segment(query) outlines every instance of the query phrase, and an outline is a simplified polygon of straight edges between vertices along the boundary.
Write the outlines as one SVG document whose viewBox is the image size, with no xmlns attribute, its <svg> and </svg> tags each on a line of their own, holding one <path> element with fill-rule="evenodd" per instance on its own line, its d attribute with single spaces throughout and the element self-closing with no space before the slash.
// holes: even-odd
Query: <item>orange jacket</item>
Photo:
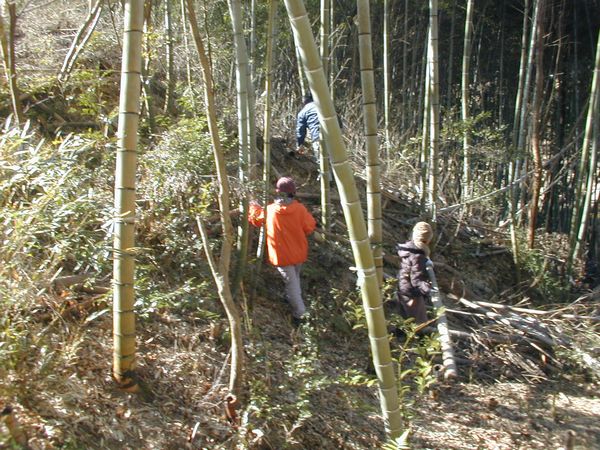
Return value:
<svg viewBox="0 0 600 450">
<path fill-rule="evenodd" d="M 285 266 L 299 264 L 305 262 L 308 256 L 308 244 L 306 236 L 313 232 L 316 226 L 316 221 L 303 204 L 294 199 L 289 205 L 275 202 L 268 205 L 266 209 L 266 226 L 268 258 L 270 263 L 275 266 Z M 258 205 L 251 203 L 247 220 L 253 225 L 259 227 L 265 223 L 265 209 Z"/>
</svg>

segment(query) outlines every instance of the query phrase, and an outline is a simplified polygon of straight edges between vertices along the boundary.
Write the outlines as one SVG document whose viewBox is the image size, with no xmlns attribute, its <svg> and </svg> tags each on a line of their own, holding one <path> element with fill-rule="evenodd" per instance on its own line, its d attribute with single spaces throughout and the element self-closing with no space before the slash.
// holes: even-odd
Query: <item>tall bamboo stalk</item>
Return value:
<svg viewBox="0 0 600 450">
<path fill-rule="evenodd" d="M 595 177 L 597 176 L 596 155 L 598 140 L 598 116 L 600 107 L 600 32 L 597 39 L 594 73 L 592 77 L 586 122 L 582 146 L 582 154 L 580 159 L 579 176 L 575 186 L 576 190 L 571 223 L 570 244 L 570 252 L 567 267 L 570 274 L 575 260 L 579 257 L 582 244 L 584 240 L 593 191 Z M 591 158 L 589 148 L 592 145 Z M 584 178 L 587 169 L 587 180 Z M 590 160 L 589 167 L 586 167 Z"/>
<path fill-rule="evenodd" d="M 389 22 L 389 0 L 384 0 L 383 3 L 383 82 L 383 98 L 384 120 L 385 146 L 385 160 L 389 159 L 391 150 L 390 121 L 390 80 L 389 57 L 389 36 L 388 32 Z M 406 87 L 403 83 L 403 94 L 402 99 L 406 102 Z M 404 123 L 402 120 L 402 131 L 404 131 Z M 405 103 L 402 107 L 402 111 L 404 111 Z M 402 116 L 404 119 L 404 112 L 402 112 Z"/>
<path fill-rule="evenodd" d="M 539 201 L 542 179 L 542 159 L 540 145 L 541 136 L 542 102 L 544 82 L 543 75 L 543 52 L 544 26 L 543 21 L 545 9 L 545 0 L 537 0 L 535 20 L 534 26 L 536 30 L 535 43 L 535 61 L 536 69 L 535 88 L 532 107 L 531 122 L 531 148 L 534 167 L 534 171 L 531 190 L 531 196 L 529 214 L 528 245 L 530 249 L 534 248 L 536 231 Z"/>
<path fill-rule="evenodd" d="M 135 268 L 135 205 L 136 171 L 142 60 L 142 48 L 144 9 L 144 0 L 126 0 L 124 7 L 124 22 L 118 131 L 115 179 L 115 202 L 113 258 L 114 265 L 113 284 L 113 337 L 114 341 L 113 360 L 113 375 L 119 385 L 127 389 L 134 389 L 138 386 L 134 374 L 136 349 L 134 272 Z"/>
<path fill-rule="evenodd" d="M 295 41 L 300 53 L 306 75 L 318 109 L 320 122 L 335 173 L 342 207 L 348 228 L 350 240 L 359 276 L 359 281 L 368 328 L 374 364 L 379 382 L 381 407 L 387 431 L 392 438 L 400 437 L 402 425 L 396 381 L 381 298 L 380 290 L 358 192 L 339 125 L 337 116 L 322 67 L 318 51 L 312 34 L 310 22 L 302 0 L 285 0 L 285 2 Z"/>
<path fill-rule="evenodd" d="M 149 36 L 151 35 L 152 25 L 152 0 L 145 0 L 144 13 L 143 41 L 142 82 L 142 94 L 144 110 L 147 115 L 148 125 L 150 132 L 154 133 L 156 127 L 154 109 L 154 102 L 151 90 L 149 89 L 150 81 L 149 77 L 152 51 Z"/>
<path fill-rule="evenodd" d="M 375 83 L 372 50 L 372 42 L 370 18 L 370 9 L 368 0 L 357 0 L 358 31 L 359 39 L 359 52 L 361 71 L 361 84 L 363 96 L 363 115 L 366 146 L 367 221 L 368 225 L 368 232 L 379 283 L 383 284 L 382 220 L 381 193 L 381 182 L 380 178 L 381 166 L 379 156 L 379 148 L 377 134 L 378 130 Z"/>
<path fill-rule="evenodd" d="M 528 12 L 529 0 L 524 0 L 520 61 L 517 91 L 515 99 L 515 106 L 513 122 L 512 139 L 512 155 L 509 165 L 509 185 L 520 176 L 520 162 L 522 159 L 522 150 L 519 145 L 519 137 L 521 126 L 521 120 L 523 105 L 526 76 L 528 29 Z M 509 197 L 508 205 L 510 220 L 510 231 L 513 259 L 516 267 L 519 267 L 520 261 L 516 230 L 517 228 L 517 216 L 516 212 L 519 193 L 518 185 L 516 184 L 508 190 Z"/>
<path fill-rule="evenodd" d="M 325 230 L 330 230 L 331 226 L 332 208 L 330 190 L 330 163 L 327 150 L 325 148 L 327 144 L 320 135 L 320 142 L 321 151 L 319 153 L 320 157 L 318 162 L 319 166 L 321 194 L 321 217 L 322 225 Z M 331 19 L 330 14 L 331 0 L 321 0 L 320 54 L 322 65 L 326 79 L 329 75 L 329 71 L 331 47 L 330 43 L 331 37 Z"/>
<path fill-rule="evenodd" d="M 183 44 L 185 51 L 186 73 L 186 79 L 190 93 L 193 94 L 192 83 L 191 66 L 189 46 L 188 31 L 187 26 L 188 22 L 185 4 L 185 0 L 180 0 L 181 6 L 181 20 L 183 39 Z M 192 103 L 195 110 L 195 96 L 191 95 Z"/>
<path fill-rule="evenodd" d="M 430 136 L 429 167 L 430 165 L 428 192 L 429 192 L 429 200 L 428 204 L 432 222 L 437 222 L 437 214 L 439 165 L 438 154 L 439 150 L 440 128 L 439 84 L 438 42 L 438 0 L 429 0 L 430 9 L 429 52 L 430 92 Z"/>
<path fill-rule="evenodd" d="M 471 165 L 471 148 L 470 130 L 467 124 L 470 117 L 469 104 L 470 99 L 469 92 L 470 76 L 469 78 L 472 41 L 472 37 L 473 23 L 472 19 L 473 15 L 473 0 L 468 0 L 465 23 L 462 68 L 462 92 L 461 115 L 464 124 L 463 139 L 463 176 L 462 199 L 464 203 L 472 194 Z"/>
<path fill-rule="evenodd" d="M 240 185 L 243 187 L 247 185 L 249 178 L 250 157 L 249 96 L 248 53 L 242 25 L 242 9 L 240 0 L 228 0 L 234 39 L 236 70 L 236 83 L 238 114 L 239 164 L 238 176 Z M 238 256 L 232 291 L 235 296 L 244 276 L 247 264 L 249 224 L 247 220 L 242 220 L 238 228 Z M 246 217 L 248 210 L 248 198 L 245 194 L 241 196 L 240 203 L 240 217 Z"/>
<path fill-rule="evenodd" d="M 419 180 L 420 192 L 420 206 L 422 209 L 426 207 L 428 196 L 428 175 L 430 170 L 429 137 L 431 132 L 430 127 L 430 118 L 431 114 L 430 101 L 431 98 L 429 62 L 429 54 L 430 50 L 429 41 L 430 39 L 428 31 L 427 36 L 427 42 L 424 60 L 425 61 L 424 68 L 424 85 L 422 98 L 423 104 L 422 111 L 423 115 L 422 128 L 422 140 L 421 144 Z"/>
</svg>

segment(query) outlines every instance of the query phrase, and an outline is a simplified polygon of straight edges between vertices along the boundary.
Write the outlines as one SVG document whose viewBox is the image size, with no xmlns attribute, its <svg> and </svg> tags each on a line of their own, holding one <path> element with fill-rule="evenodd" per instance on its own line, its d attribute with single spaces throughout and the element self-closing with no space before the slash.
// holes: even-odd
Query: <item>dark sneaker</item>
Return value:
<svg viewBox="0 0 600 450">
<path fill-rule="evenodd" d="M 292 315 L 292 326 L 295 328 L 299 328 L 304 322 L 304 320 L 301 316 L 300 318 L 294 317 Z"/>
</svg>

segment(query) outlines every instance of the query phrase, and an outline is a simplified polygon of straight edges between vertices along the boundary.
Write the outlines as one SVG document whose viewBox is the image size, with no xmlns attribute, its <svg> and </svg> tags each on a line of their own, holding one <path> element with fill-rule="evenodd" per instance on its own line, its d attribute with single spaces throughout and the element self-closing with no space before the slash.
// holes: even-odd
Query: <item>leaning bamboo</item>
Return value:
<svg viewBox="0 0 600 450">
<path fill-rule="evenodd" d="M 334 106 L 320 60 L 319 53 L 312 34 L 311 25 L 303 1 L 299 0 L 286 0 L 285 2 L 296 45 L 299 51 L 312 94 L 317 106 L 322 133 L 326 141 L 336 180 L 357 269 L 375 369 L 378 376 L 381 407 L 387 432 L 391 438 L 400 437 L 403 427 L 395 375 L 380 291 L 359 195 Z"/>
<path fill-rule="evenodd" d="M 102 7 L 102 0 L 96 0 L 96 2 L 89 12 L 88 15 L 79 29 L 68 51 L 58 76 L 59 81 L 63 83 L 67 81 L 75 64 L 75 63 L 91 37 L 97 25 L 101 15 Z"/>
<path fill-rule="evenodd" d="M 443 364 L 445 368 L 444 375 L 444 379 L 449 379 L 456 378 L 457 374 L 457 370 L 450 335 L 447 318 L 443 308 L 444 307 L 432 263 L 427 263 L 426 268 L 433 287 L 431 297 L 433 305 L 437 313 L 437 326 L 440 337 L 440 340 L 442 352 Z"/>
</svg>

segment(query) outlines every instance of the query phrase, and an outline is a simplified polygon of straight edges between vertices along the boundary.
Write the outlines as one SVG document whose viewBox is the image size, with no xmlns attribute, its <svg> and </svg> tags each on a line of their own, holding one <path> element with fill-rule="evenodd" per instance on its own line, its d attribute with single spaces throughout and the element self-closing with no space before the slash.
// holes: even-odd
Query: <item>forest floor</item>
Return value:
<svg viewBox="0 0 600 450">
<path fill-rule="evenodd" d="M 353 287 L 352 259 L 346 244 L 330 239 L 326 242 L 311 241 L 311 254 L 302 274 L 311 319 L 297 330 L 291 326 L 288 308 L 282 297 L 282 283 L 272 267 L 262 266 L 255 297 L 249 296 L 250 286 L 244 292 L 245 335 L 247 396 L 241 402 L 237 424 L 226 419 L 223 399 L 228 383 L 228 336 L 225 319 L 198 313 L 181 314 L 162 309 L 138 320 L 138 363 L 142 392 L 135 395 L 117 390 L 108 365 L 112 358 L 112 319 L 98 304 L 108 300 L 68 291 L 55 298 L 57 308 L 63 311 L 54 337 L 67 364 L 42 368 L 31 375 L 4 381 L 15 387 L 14 416 L 27 434 L 31 449 L 74 448 L 99 449 L 382 449 L 385 439 L 371 364 L 365 328 L 353 328 L 352 314 L 359 316 L 360 299 Z M 600 393 L 597 382 L 580 372 L 552 373 L 526 378 L 479 351 L 479 362 L 471 352 L 459 367 L 459 378 L 451 384 L 439 379 L 421 393 L 412 386 L 403 401 L 403 412 L 410 430 L 410 449 L 600 449 Z M 492 258 L 465 257 L 481 246 L 459 236 L 451 243 L 441 243 L 433 260 L 452 266 L 462 275 L 459 281 L 442 271 L 439 283 L 449 290 L 460 283 L 462 292 L 505 292 L 513 281 L 510 254 L 501 252 Z M 418 214 L 411 205 L 395 199 L 386 205 L 386 223 L 396 224 L 384 231 L 388 254 L 394 243 L 404 241 Z M 318 210 L 313 165 L 306 157 L 290 158 L 281 153 L 276 159 L 277 168 L 287 167 L 299 183 L 304 202 L 314 211 Z M 333 234 L 345 235 L 338 208 Z M 395 356 L 400 350 L 403 340 L 391 340 Z M 41 319 L 30 326 L 44 330 L 49 324 Z M 480 241 L 495 238 L 482 232 Z M 7 440 L 0 448 L 11 448 Z M 393 265 L 385 268 L 393 275 Z M 64 309 L 67 300 L 73 307 Z"/>
</svg>

